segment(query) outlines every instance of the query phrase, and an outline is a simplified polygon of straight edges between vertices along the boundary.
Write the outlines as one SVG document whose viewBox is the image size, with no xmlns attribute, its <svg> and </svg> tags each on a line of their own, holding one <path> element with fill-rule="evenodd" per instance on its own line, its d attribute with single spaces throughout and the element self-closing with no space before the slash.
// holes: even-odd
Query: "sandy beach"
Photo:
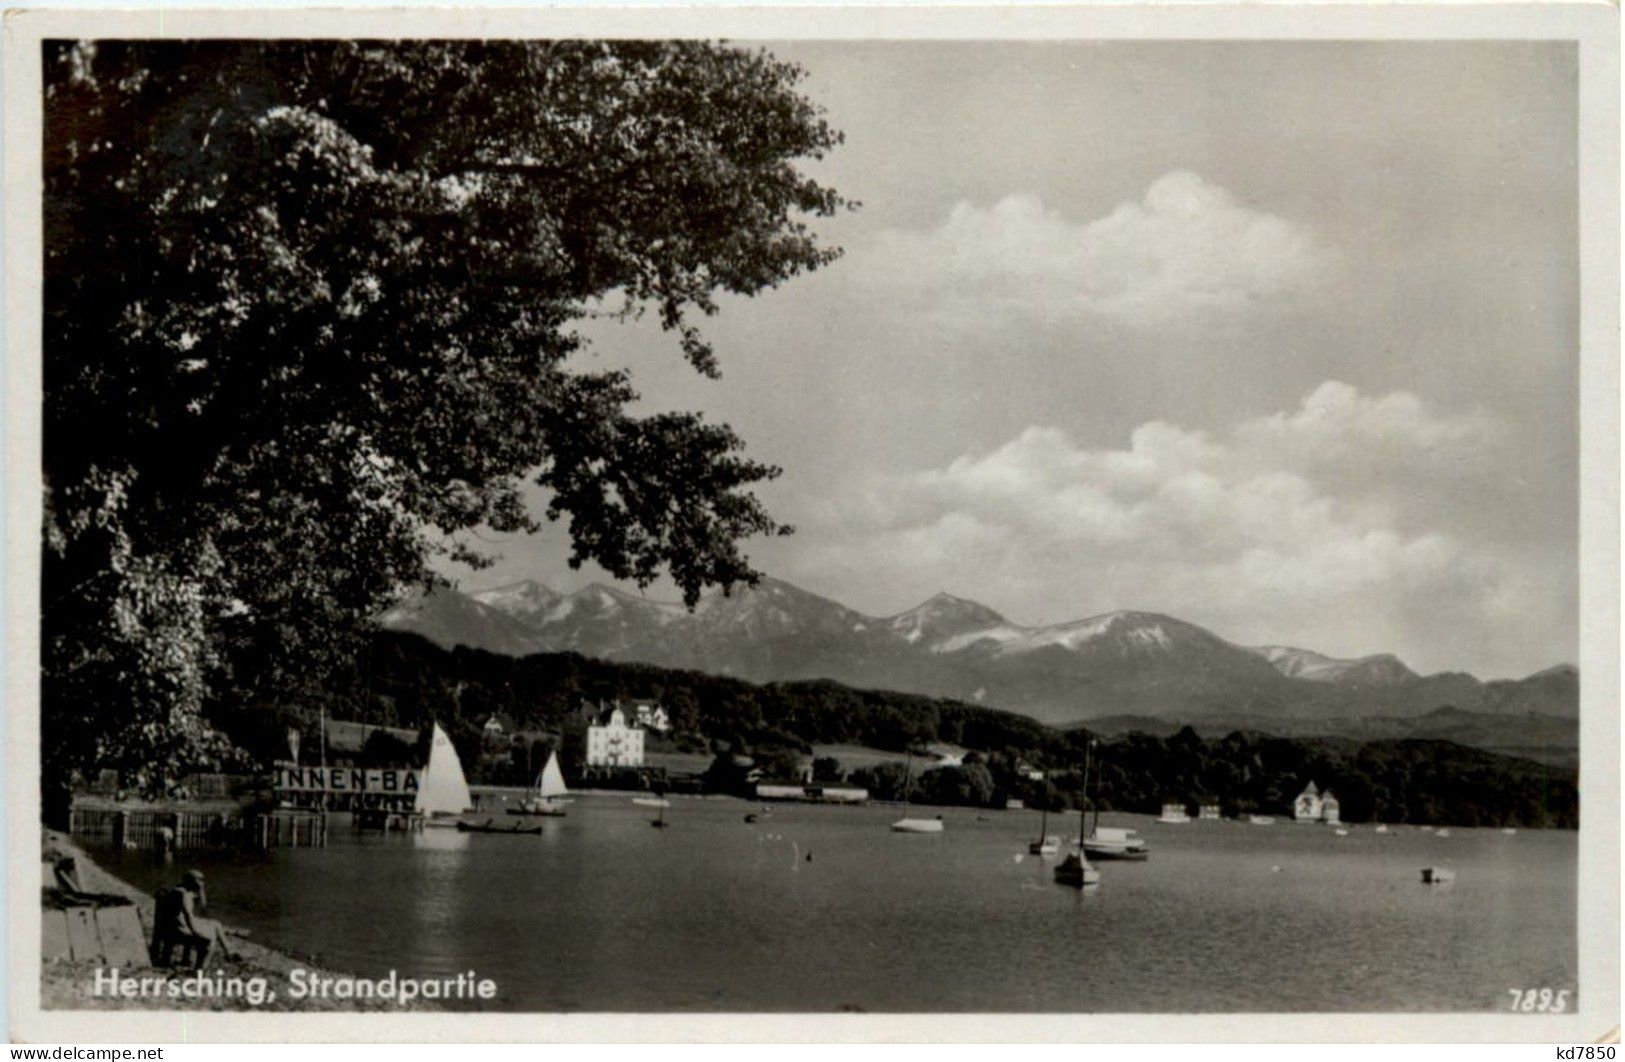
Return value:
<svg viewBox="0 0 1625 1062">
<path fill-rule="evenodd" d="M 41 971 L 41 1005 L 42 1009 L 159 1010 L 374 1011 L 437 1010 L 433 1001 L 420 999 L 404 1004 L 382 999 L 299 998 L 294 990 L 296 979 L 309 983 L 313 976 L 338 979 L 347 976 L 258 944 L 228 926 L 222 926 L 229 949 L 226 955 L 218 945 L 210 955 L 205 975 L 211 983 L 239 979 L 242 983 L 258 980 L 266 990 L 257 1005 L 242 995 L 226 998 L 218 996 L 125 998 L 110 991 L 96 992 L 98 967 L 90 963 L 45 959 Z M 87 892 L 127 897 L 135 905 L 145 936 L 150 940 L 154 907 L 153 897 L 103 869 L 81 848 L 60 832 L 46 829 L 42 839 L 43 880 L 50 880 L 50 866 L 63 855 L 76 859 L 80 881 Z M 161 972 L 151 969 L 120 971 L 122 976 L 153 977 Z M 186 977 L 184 971 L 172 971 L 176 978 Z"/>
</svg>

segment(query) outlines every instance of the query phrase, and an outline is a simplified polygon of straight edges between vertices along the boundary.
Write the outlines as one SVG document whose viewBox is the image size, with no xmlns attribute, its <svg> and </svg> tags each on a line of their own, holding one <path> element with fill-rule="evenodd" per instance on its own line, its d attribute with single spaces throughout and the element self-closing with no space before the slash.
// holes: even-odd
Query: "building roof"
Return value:
<svg viewBox="0 0 1625 1062">
<path fill-rule="evenodd" d="M 611 704 L 606 706 L 602 705 L 589 716 L 589 724 L 602 728 L 611 724 L 613 715 L 618 711 L 621 715 L 624 723 L 629 713 L 618 704 Z"/>
<path fill-rule="evenodd" d="M 488 728 L 494 724 L 501 727 L 503 730 L 510 731 L 517 729 L 515 722 L 507 713 L 499 712 L 493 714 L 486 719 L 483 725 Z"/>
<path fill-rule="evenodd" d="M 1315 782 L 1312 779 L 1300 796 L 1319 796 L 1320 792 Z"/>
</svg>

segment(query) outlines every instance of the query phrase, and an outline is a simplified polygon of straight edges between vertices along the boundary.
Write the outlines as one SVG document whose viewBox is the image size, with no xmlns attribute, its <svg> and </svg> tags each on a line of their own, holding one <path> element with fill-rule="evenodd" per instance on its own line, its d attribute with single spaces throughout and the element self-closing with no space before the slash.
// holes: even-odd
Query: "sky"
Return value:
<svg viewBox="0 0 1625 1062">
<path fill-rule="evenodd" d="M 897 614 L 940 590 L 987 604 L 1018 624 L 1050 624 L 1123 608 L 1171 613 L 1240 644 L 1287 644 L 1345 657 L 1392 651 L 1415 669 L 1507 678 L 1576 659 L 1578 632 L 1578 305 L 1576 51 L 1562 42 L 867 42 L 769 44 L 768 50 L 807 69 L 804 87 L 847 141 L 809 171 L 863 206 L 816 227 L 846 254 L 834 266 L 752 299 L 728 298 L 705 328 L 721 359 L 721 380 L 698 377 L 655 323 L 593 323 L 591 365 L 631 367 L 648 409 L 698 409 L 737 428 L 753 456 L 785 470 L 758 494 L 797 534 L 745 544 L 759 569 L 873 615 Z M 491 570 L 449 572 L 468 591 L 531 577 L 568 591 L 605 576 L 566 568 L 566 532 L 556 526 L 536 537 L 481 535 L 477 544 L 501 557 Z"/>
</svg>

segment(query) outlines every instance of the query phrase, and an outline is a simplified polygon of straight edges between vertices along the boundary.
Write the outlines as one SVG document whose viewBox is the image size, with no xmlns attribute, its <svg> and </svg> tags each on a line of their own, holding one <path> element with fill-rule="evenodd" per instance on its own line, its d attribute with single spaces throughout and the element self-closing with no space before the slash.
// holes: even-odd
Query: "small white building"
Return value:
<svg viewBox="0 0 1625 1062">
<path fill-rule="evenodd" d="M 1335 824 L 1340 823 L 1340 803 L 1330 790 L 1321 791 L 1313 780 L 1294 802 L 1294 820 L 1301 822 L 1317 822 Z"/>
<path fill-rule="evenodd" d="M 1162 813 L 1157 821 L 1164 823 L 1183 823 L 1190 822 L 1186 807 L 1183 803 L 1165 802 L 1162 806 Z"/>
<path fill-rule="evenodd" d="M 644 763 L 644 730 L 640 727 L 629 724 L 626 712 L 617 704 L 601 711 L 587 728 L 587 742 L 585 765 L 589 767 L 642 767 Z"/>
<path fill-rule="evenodd" d="M 1321 796 L 1319 788 L 1314 781 L 1310 781 L 1305 790 L 1300 793 L 1294 802 L 1293 814 L 1296 821 L 1319 821 L 1321 816 Z"/>
<path fill-rule="evenodd" d="M 1217 820 L 1221 818 L 1220 805 L 1216 804 L 1201 804 L 1199 810 L 1199 818 L 1205 820 Z"/>
<path fill-rule="evenodd" d="M 628 711 L 629 719 L 638 726 L 664 734 L 670 730 L 670 722 L 668 712 L 655 699 L 634 699 L 629 702 Z"/>
</svg>

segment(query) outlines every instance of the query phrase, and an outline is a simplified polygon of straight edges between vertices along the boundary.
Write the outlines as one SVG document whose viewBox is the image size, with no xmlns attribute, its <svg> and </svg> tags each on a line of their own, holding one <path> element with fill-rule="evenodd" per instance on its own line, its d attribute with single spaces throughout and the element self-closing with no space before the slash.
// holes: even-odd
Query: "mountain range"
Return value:
<svg viewBox="0 0 1625 1062">
<path fill-rule="evenodd" d="M 568 595 L 531 580 L 468 595 L 448 588 L 402 602 L 383 616 L 384 627 L 417 633 L 444 647 L 463 645 L 509 655 L 569 651 L 611 660 L 693 669 L 760 682 L 815 678 L 987 704 L 1058 725 L 1120 715 L 1189 722 L 1240 719 L 1296 721 L 1296 729 L 1320 719 L 1360 717 L 1416 718 L 1443 707 L 1484 715 L 1541 715 L 1573 720 L 1578 715 L 1578 671 L 1565 664 L 1516 680 L 1482 681 L 1461 671 L 1419 675 L 1389 653 L 1344 660 L 1297 647 L 1236 645 L 1195 624 L 1157 613 L 1120 611 L 1049 626 L 1018 626 L 985 605 L 941 593 L 894 617 L 872 617 L 778 579 L 763 578 L 757 586 L 704 596 L 693 610 L 597 583 Z"/>
</svg>

